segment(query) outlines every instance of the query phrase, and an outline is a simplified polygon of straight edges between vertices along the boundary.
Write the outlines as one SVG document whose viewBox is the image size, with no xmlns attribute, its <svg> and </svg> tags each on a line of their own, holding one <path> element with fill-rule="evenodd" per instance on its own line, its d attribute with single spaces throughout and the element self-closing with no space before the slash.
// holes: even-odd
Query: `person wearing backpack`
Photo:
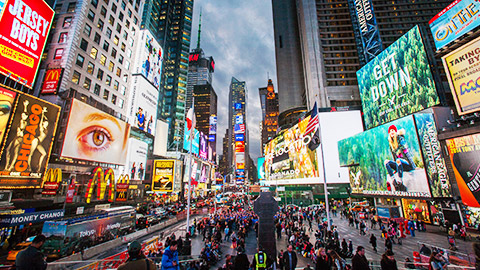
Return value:
<svg viewBox="0 0 480 270">
<path fill-rule="evenodd" d="M 156 270 L 157 268 L 154 262 L 149 259 L 146 258 L 142 251 L 142 247 L 140 243 L 137 241 L 132 241 L 128 246 L 128 253 L 129 257 L 125 263 L 121 264 L 118 268 L 118 270 Z"/>
</svg>

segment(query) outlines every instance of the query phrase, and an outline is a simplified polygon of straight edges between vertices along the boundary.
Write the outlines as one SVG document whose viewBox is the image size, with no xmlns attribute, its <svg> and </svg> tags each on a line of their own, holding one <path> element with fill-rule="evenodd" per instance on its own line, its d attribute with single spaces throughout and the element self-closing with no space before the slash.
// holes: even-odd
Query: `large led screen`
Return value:
<svg viewBox="0 0 480 270">
<path fill-rule="evenodd" d="M 259 180 L 264 180 L 265 178 L 265 167 L 264 165 L 265 161 L 265 157 L 259 157 L 257 160 L 257 176 Z"/>
<path fill-rule="evenodd" d="M 198 130 L 194 129 L 194 131 L 193 140 L 189 140 L 190 132 L 188 132 L 187 127 L 185 124 L 184 136 L 183 145 L 183 149 L 187 151 L 192 151 L 190 152 L 198 156 L 199 152 L 200 134 L 200 133 Z M 190 150 L 190 144 L 192 145 Z"/>
<path fill-rule="evenodd" d="M 479 52 L 480 41 L 480 37 L 447 55 L 442 58 L 451 90 L 456 104 L 458 114 L 462 115 L 474 112 L 480 110 L 480 71 L 478 67 L 480 51 Z"/>
<path fill-rule="evenodd" d="M 426 172 L 429 179 L 430 186 L 433 197 L 451 197 L 451 187 L 440 143 L 438 139 L 437 129 L 434 118 L 433 113 L 420 113 L 414 115 L 419 137 L 419 139 L 425 163 Z"/>
<path fill-rule="evenodd" d="M 80 101 L 73 98 L 61 156 L 63 157 L 122 165 L 126 163 L 128 137 L 130 130 L 130 125 L 110 115 Z"/>
<path fill-rule="evenodd" d="M 142 74 L 151 83 L 158 89 L 160 84 L 162 65 L 163 51 L 159 44 L 149 30 L 144 29 L 139 32 L 137 43 L 137 50 L 134 64 L 133 73 Z"/>
<path fill-rule="evenodd" d="M 155 126 L 157 118 L 158 98 L 158 89 L 154 88 L 143 76 L 133 76 L 133 80 L 131 90 L 129 93 L 128 106 L 128 121 L 132 126 L 150 134 L 155 135 Z"/>
<path fill-rule="evenodd" d="M 338 142 L 340 166 L 350 166 L 357 165 L 349 172 L 352 176 L 351 181 L 352 192 L 368 195 L 390 195 L 408 197 L 431 197 L 430 192 L 414 121 L 413 116 L 408 116 L 364 132 Z"/>
<path fill-rule="evenodd" d="M 318 169 L 317 150 L 312 151 L 309 146 L 312 141 L 313 132 L 305 134 L 310 116 L 308 116 L 298 124 L 283 132 L 266 144 L 264 149 L 265 163 L 265 177 L 267 181 L 274 181 L 288 179 L 296 179 L 297 184 L 301 184 L 305 178 L 314 178 L 319 177 Z"/>
<path fill-rule="evenodd" d="M 46 41 L 49 33 L 54 12 L 46 2 L 39 0 L 7 0 L 0 21 L 0 56 L 0 72 L 14 80 L 32 89 L 36 77 L 38 68 Z"/>
<path fill-rule="evenodd" d="M 357 76 L 363 109 L 365 126 L 369 129 L 435 105 L 439 103 L 439 99 L 437 95 L 435 86 L 429 66 L 429 64 L 418 26 L 416 26 L 387 48 L 375 58 L 357 72 Z"/>
<path fill-rule="evenodd" d="M 203 134 L 203 132 L 200 132 L 199 139 L 199 157 L 206 160 L 208 158 L 208 154 L 207 141 L 208 140 L 206 135 Z"/>
<path fill-rule="evenodd" d="M 154 163 L 153 172 L 152 187 L 152 191 L 157 192 L 172 192 L 174 187 L 175 165 L 175 160 L 155 160 Z"/>
<path fill-rule="evenodd" d="M 480 22 L 480 2 L 473 0 L 456 0 L 430 20 L 429 23 L 432 34 L 437 50 L 441 49 L 465 34 L 479 26 Z"/>
<path fill-rule="evenodd" d="M 0 164 L 0 175 L 3 177 L 26 178 L 41 178 L 48 161 L 60 111 L 60 107 L 42 100 L 23 94 L 17 93 L 18 97 L 16 100 L 13 115 L 10 120 L 6 135 L 3 146 Z M 2 89 L 3 93 L 2 98 L 7 112 L 10 108 L 13 94 L 13 92 Z M 4 117 L 2 122 L 7 121 Z"/>
<path fill-rule="evenodd" d="M 126 168 L 127 172 L 130 176 L 130 180 L 141 180 L 141 181 L 145 180 L 144 175 L 145 177 L 145 171 L 147 159 L 148 148 L 148 144 L 142 141 L 135 138 L 129 138 L 128 141 L 127 163 Z"/>
<path fill-rule="evenodd" d="M 480 207 L 480 134 L 470 135 L 446 140 L 448 152 L 462 200 L 465 205 L 472 207 Z"/>
</svg>

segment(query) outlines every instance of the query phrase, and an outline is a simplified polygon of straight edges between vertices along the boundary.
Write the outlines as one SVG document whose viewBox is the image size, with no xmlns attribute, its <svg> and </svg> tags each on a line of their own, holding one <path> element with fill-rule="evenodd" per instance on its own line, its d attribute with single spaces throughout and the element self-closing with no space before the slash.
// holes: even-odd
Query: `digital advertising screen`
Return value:
<svg viewBox="0 0 480 270">
<path fill-rule="evenodd" d="M 130 177 L 130 180 L 139 180 L 143 181 L 144 180 L 146 164 L 147 161 L 148 145 L 147 143 L 142 141 L 135 138 L 128 138 L 128 146 L 126 172 Z"/>
<path fill-rule="evenodd" d="M 433 197 L 451 197 L 451 186 L 444 158 L 442 152 L 442 148 L 438 138 L 437 128 L 435 122 L 434 117 L 432 113 L 419 113 L 414 115 L 415 120 L 418 132 L 419 140 L 421 147 L 425 164 L 426 171 L 428 176 L 431 190 Z"/>
<path fill-rule="evenodd" d="M 183 149 L 187 151 L 191 151 L 191 153 L 198 155 L 199 155 L 199 149 L 200 137 L 200 133 L 199 131 L 195 129 L 194 132 L 193 141 L 191 149 L 190 148 L 191 141 L 189 139 L 189 133 L 191 133 L 187 130 L 187 126 L 185 124 L 184 136 L 183 145 Z"/>
<path fill-rule="evenodd" d="M 6 0 L 0 20 L 0 37 L 0 72 L 26 86 L 32 88 L 36 77 L 38 68 L 54 15 L 54 12 L 47 3 L 41 0 Z"/>
<path fill-rule="evenodd" d="M 477 18 L 480 18 L 480 2 L 473 0 L 455 0 L 448 6 L 429 21 L 431 31 L 437 51 L 438 50 L 446 46 L 465 34 L 479 26 L 480 22 Z"/>
<path fill-rule="evenodd" d="M 199 140 L 199 154 L 200 158 L 207 159 L 208 155 L 207 142 L 207 136 L 202 133 L 204 132 L 200 132 Z"/>
<path fill-rule="evenodd" d="M 215 135 L 217 131 L 217 116 L 213 115 L 209 117 L 209 135 Z"/>
<path fill-rule="evenodd" d="M 152 191 L 157 192 L 171 192 L 173 191 L 175 171 L 175 160 L 155 160 L 154 163 L 153 172 L 152 187 Z"/>
<path fill-rule="evenodd" d="M 457 49 L 443 57 L 442 58 L 447 77 L 456 106 L 458 114 L 462 115 L 475 112 L 480 110 L 480 81 L 477 80 L 480 76 L 480 71 L 478 68 L 478 49 L 480 45 L 480 38 L 478 38 Z"/>
<path fill-rule="evenodd" d="M 401 37 L 381 53 L 374 59 L 357 71 L 357 79 L 363 108 L 365 127 L 369 129 L 435 105 L 439 103 L 438 97 L 420 32 L 418 26 L 416 26 Z"/>
<path fill-rule="evenodd" d="M 350 181 L 352 192 L 367 195 L 388 195 L 406 197 L 431 197 L 429 186 L 413 116 L 407 116 L 391 122 L 361 133 L 338 142 L 339 156 L 341 166 L 350 166 Z"/>
<path fill-rule="evenodd" d="M 159 88 L 160 84 L 162 66 L 163 56 L 163 50 L 159 44 L 149 30 L 145 29 L 140 31 L 137 42 L 137 50 L 133 69 L 133 73 L 138 74 L 142 74 L 157 89 Z"/>
<path fill-rule="evenodd" d="M 305 119 L 291 128 L 282 132 L 264 146 L 265 166 L 265 177 L 266 181 L 275 181 L 279 184 L 297 184 L 308 183 L 309 178 L 315 178 L 319 177 L 318 168 L 317 151 L 309 148 L 314 132 L 304 134 L 311 116 L 307 116 Z M 294 178 L 294 182 L 287 181 Z"/>
<path fill-rule="evenodd" d="M 265 157 L 259 157 L 257 160 L 257 176 L 259 180 L 264 180 L 265 178 L 265 169 L 264 165 L 265 161 Z"/>
<path fill-rule="evenodd" d="M 143 76 L 133 76 L 128 102 L 128 123 L 134 127 L 138 128 L 143 131 L 152 135 L 155 135 L 155 127 L 157 118 L 158 98 L 158 89 L 152 86 Z"/>
<path fill-rule="evenodd" d="M 244 119 L 242 114 L 240 113 L 238 113 L 235 117 L 235 124 L 244 124 Z"/>
<path fill-rule="evenodd" d="M 73 98 L 61 156 L 69 158 L 93 161 L 98 162 L 125 165 L 126 161 L 130 129 L 130 125 L 110 115 L 76 99 Z"/>
<path fill-rule="evenodd" d="M 60 107 L 37 98 L 25 94 L 17 93 L 17 97 L 14 108 L 5 137 L 0 162 L 0 176 L 7 178 L 41 178 L 43 173 L 45 172 L 55 134 L 60 111 Z M 5 104 L 8 108 L 8 103 L 12 96 L 11 91 L 3 91 L 3 96 L 6 101 Z"/>
<path fill-rule="evenodd" d="M 469 135 L 446 140 L 448 152 L 462 200 L 465 205 L 472 207 L 480 207 L 480 134 L 475 134 L 473 135 Z"/>
</svg>

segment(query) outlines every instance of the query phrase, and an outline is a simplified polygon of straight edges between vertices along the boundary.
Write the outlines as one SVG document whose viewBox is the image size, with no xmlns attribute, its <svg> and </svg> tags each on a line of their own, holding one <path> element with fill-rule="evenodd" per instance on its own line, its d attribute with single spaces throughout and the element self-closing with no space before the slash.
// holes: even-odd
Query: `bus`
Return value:
<svg viewBox="0 0 480 270">
<path fill-rule="evenodd" d="M 116 238 L 134 231 L 136 219 L 136 210 L 132 207 L 125 206 L 102 210 L 98 215 L 78 218 L 74 218 L 58 221 L 45 221 L 42 232 L 47 238 L 47 239 L 41 250 L 47 255 L 48 260 L 53 260 L 79 252 L 85 249 Z"/>
</svg>

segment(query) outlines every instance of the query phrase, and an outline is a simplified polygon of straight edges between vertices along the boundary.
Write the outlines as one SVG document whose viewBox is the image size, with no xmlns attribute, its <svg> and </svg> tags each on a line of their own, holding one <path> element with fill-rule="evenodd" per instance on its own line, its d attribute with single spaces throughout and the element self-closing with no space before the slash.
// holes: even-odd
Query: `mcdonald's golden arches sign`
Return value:
<svg viewBox="0 0 480 270">
<path fill-rule="evenodd" d="M 46 70 L 46 71 L 41 91 L 41 94 L 56 94 L 57 91 L 60 84 L 59 83 L 62 77 L 63 73 L 63 68 L 57 68 L 55 69 L 50 69 Z"/>
</svg>

